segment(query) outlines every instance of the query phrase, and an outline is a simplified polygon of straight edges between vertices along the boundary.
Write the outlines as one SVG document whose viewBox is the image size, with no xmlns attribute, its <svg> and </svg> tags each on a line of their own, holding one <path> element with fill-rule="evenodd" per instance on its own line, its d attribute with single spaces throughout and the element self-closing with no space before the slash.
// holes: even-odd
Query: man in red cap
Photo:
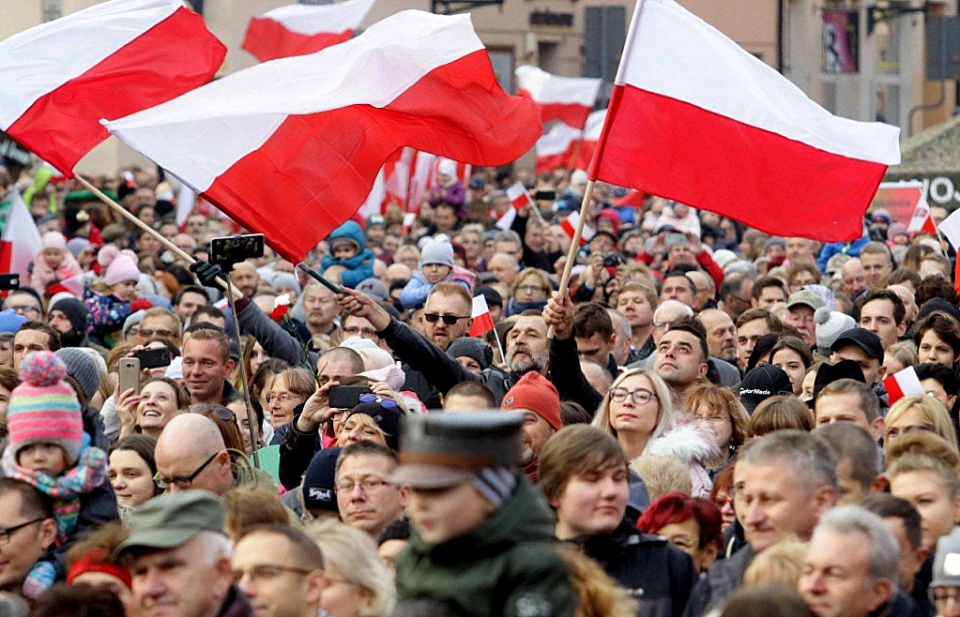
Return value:
<svg viewBox="0 0 960 617">
<path fill-rule="evenodd" d="M 531 371 L 525 374 L 507 393 L 501 405 L 501 411 L 517 411 L 525 413 L 525 420 L 522 427 L 523 437 L 522 455 L 520 463 L 524 471 L 533 482 L 537 480 L 539 453 L 549 438 L 562 427 L 560 398 L 557 390 L 549 380 L 538 372 Z"/>
</svg>

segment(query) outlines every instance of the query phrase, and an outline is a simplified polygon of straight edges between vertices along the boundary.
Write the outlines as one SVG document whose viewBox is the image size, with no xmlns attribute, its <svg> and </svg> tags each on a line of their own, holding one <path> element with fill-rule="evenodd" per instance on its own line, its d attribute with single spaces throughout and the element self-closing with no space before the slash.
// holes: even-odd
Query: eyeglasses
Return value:
<svg viewBox="0 0 960 617">
<path fill-rule="evenodd" d="M 170 330 L 166 329 L 158 329 L 154 330 L 142 329 L 139 332 L 140 335 L 146 337 L 170 337 L 174 336 L 174 332 Z"/>
<path fill-rule="evenodd" d="M 217 452 L 212 455 L 198 468 L 191 474 L 184 478 L 165 478 L 158 473 L 154 477 L 154 481 L 158 488 L 162 490 L 166 490 L 172 485 L 182 490 L 188 489 L 192 483 L 203 471 L 221 452 Z"/>
<path fill-rule="evenodd" d="M 546 290 L 543 286 L 529 285 L 522 285 L 515 288 L 519 291 L 524 292 L 531 292 L 529 293 L 538 292 L 545 292 Z"/>
<path fill-rule="evenodd" d="M 40 313 L 40 309 L 30 305 L 9 305 L 6 309 L 13 309 L 17 314 L 26 313 Z"/>
<path fill-rule="evenodd" d="M 358 485 L 364 493 L 368 494 L 377 490 L 389 484 L 385 480 L 378 478 L 368 478 L 357 483 L 348 480 L 336 483 L 335 487 L 338 492 L 351 493 Z"/>
<path fill-rule="evenodd" d="M 382 408 L 391 409 L 395 408 L 398 406 L 397 402 L 390 399 L 385 399 L 371 393 L 361 394 L 358 400 L 361 403 L 379 403 Z"/>
<path fill-rule="evenodd" d="M 610 390 L 610 399 L 616 402 L 623 402 L 629 396 L 635 404 L 642 405 L 647 403 L 654 398 L 655 394 L 651 391 L 646 389 L 639 389 L 631 392 L 623 388 L 617 388 Z"/>
<path fill-rule="evenodd" d="M 379 338 L 376 330 L 371 328 L 349 327 L 343 327 L 340 331 L 349 336 L 359 336 L 367 338 Z"/>
<path fill-rule="evenodd" d="M 233 411 L 223 406 L 209 403 L 198 403 L 189 406 L 188 411 L 190 413 L 201 414 L 205 415 L 211 412 L 216 414 L 221 420 L 228 421 L 235 421 L 235 415 Z"/>
<path fill-rule="evenodd" d="M 434 313 L 425 313 L 423 316 L 426 321 L 430 323 L 437 323 L 441 318 L 446 325 L 453 325 L 462 319 L 468 319 L 468 316 L 445 315 L 441 315 Z"/>
<path fill-rule="evenodd" d="M 233 569 L 233 579 L 235 584 L 239 584 L 244 575 L 248 575 L 251 581 L 255 583 L 259 582 L 263 582 L 274 579 L 286 572 L 302 575 L 310 575 L 314 570 L 274 564 L 262 564 L 252 566 L 249 570 Z"/>
<path fill-rule="evenodd" d="M 290 392 L 284 392 L 277 394 L 270 392 L 265 396 L 267 404 L 272 404 L 275 400 L 281 404 L 285 404 L 302 401 L 302 397 Z"/>
<path fill-rule="evenodd" d="M 940 602 L 944 603 L 951 600 L 956 604 L 956 603 L 960 602 L 960 589 L 945 587 L 937 587 L 928 589 L 928 596 L 931 601 L 935 603 Z"/>
<path fill-rule="evenodd" d="M 5 528 L 0 528 L 0 545 L 4 545 L 10 542 L 13 533 L 21 529 L 34 524 L 42 522 L 45 518 L 35 518 L 35 519 L 13 526 Z"/>
<path fill-rule="evenodd" d="M 139 336 L 140 332 L 139 327 L 135 326 L 133 326 L 127 330 L 127 337 L 132 336 Z"/>
</svg>

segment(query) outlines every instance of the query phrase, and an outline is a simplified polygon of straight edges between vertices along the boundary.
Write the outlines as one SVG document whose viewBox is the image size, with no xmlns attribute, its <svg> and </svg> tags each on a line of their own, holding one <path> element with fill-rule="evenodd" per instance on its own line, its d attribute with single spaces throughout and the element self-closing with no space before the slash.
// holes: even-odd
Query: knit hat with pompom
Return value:
<svg viewBox="0 0 960 617">
<path fill-rule="evenodd" d="M 105 283 L 110 286 L 125 282 L 132 282 L 137 283 L 140 279 L 140 272 L 138 268 L 138 260 L 136 254 L 129 250 L 124 249 L 120 251 L 107 267 L 104 276 Z"/>
<path fill-rule="evenodd" d="M 83 441 L 83 426 L 80 406 L 73 389 L 63 380 L 67 373 L 67 367 L 53 352 L 39 351 L 27 355 L 20 364 L 21 385 L 13 390 L 7 413 L 7 425 L 9 433 L 9 447 L 15 458 L 20 450 L 32 444 L 51 443 L 62 447 L 66 453 L 68 466 L 74 465 L 79 458 Z"/>
</svg>

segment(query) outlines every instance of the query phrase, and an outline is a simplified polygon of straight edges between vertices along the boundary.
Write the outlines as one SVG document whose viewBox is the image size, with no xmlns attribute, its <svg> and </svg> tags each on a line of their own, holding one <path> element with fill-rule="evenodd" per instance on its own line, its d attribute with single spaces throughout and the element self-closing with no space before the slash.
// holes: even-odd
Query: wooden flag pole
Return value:
<svg viewBox="0 0 960 617">
<path fill-rule="evenodd" d="M 149 226 L 144 223 L 80 175 L 75 176 L 77 181 L 104 203 L 125 219 L 130 222 L 146 233 L 150 234 L 162 245 L 173 253 L 179 258 L 190 264 L 196 263 L 196 259 L 182 250 L 161 234 Z M 226 281 L 222 278 L 218 277 L 218 281 L 225 289 L 229 288 Z"/>
<path fill-rule="evenodd" d="M 580 211 L 579 220 L 571 242 L 559 287 L 559 294 L 561 298 L 568 293 L 568 287 L 569 281 L 579 248 L 580 241 L 587 217 L 587 209 L 591 201 L 595 182 L 588 179 Z M 555 334 L 555 327 L 551 325 L 548 331 L 548 338 L 554 338 Z"/>
</svg>

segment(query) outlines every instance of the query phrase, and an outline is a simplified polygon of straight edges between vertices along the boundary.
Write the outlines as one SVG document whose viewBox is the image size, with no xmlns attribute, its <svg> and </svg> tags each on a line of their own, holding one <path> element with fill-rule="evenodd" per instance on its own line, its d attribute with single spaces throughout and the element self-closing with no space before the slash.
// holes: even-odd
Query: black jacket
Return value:
<svg viewBox="0 0 960 617">
<path fill-rule="evenodd" d="M 571 541 L 581 547 L 586 555 L 599 562 L 607 574 L 627 589 L 632 596 L 640 600 L 638 615 L 642 617 L 680 617 L 698 577 L 689 556 L 660 537 L 642 534 L 625 519 L 613 533 L 579 538 Z"/>
<path fill-rule="evenodd" d="M 583 406 L 591 416 L 595 414 L 602 400 L 603 396 L 593 388 L 583 375 L 579 361 L 575 339 L 572 337 L 565 339 L 552 338 L 549 343 L 550 365 L 550 380 L 557 389 L 561 400 L 572 400 Z"/>
<path fill-rule="evenodd" d="M 730 558 L 714 563 L 696 585 L 684 612 L 684 617 L 703 617 L 710 609 L 720 606 L 732 593 L 743 585 L 744 573 L 756 554 L 749 544 L 741 549 Z"/>
<path fill-rule="evenodd" d="M 278 477 L 281 483 L 287 490 L 291 490 L 300 485 L 302 477 L 314 456 L 321 446 L 319 433 L 319 429 L 308 432 L 303 432 L 297 429 L 296 425 L 303 408 L 303 403 L 294 408 L 294 417 L 283 437 L 279 450 L 279 462 Z"/>
</svg>

